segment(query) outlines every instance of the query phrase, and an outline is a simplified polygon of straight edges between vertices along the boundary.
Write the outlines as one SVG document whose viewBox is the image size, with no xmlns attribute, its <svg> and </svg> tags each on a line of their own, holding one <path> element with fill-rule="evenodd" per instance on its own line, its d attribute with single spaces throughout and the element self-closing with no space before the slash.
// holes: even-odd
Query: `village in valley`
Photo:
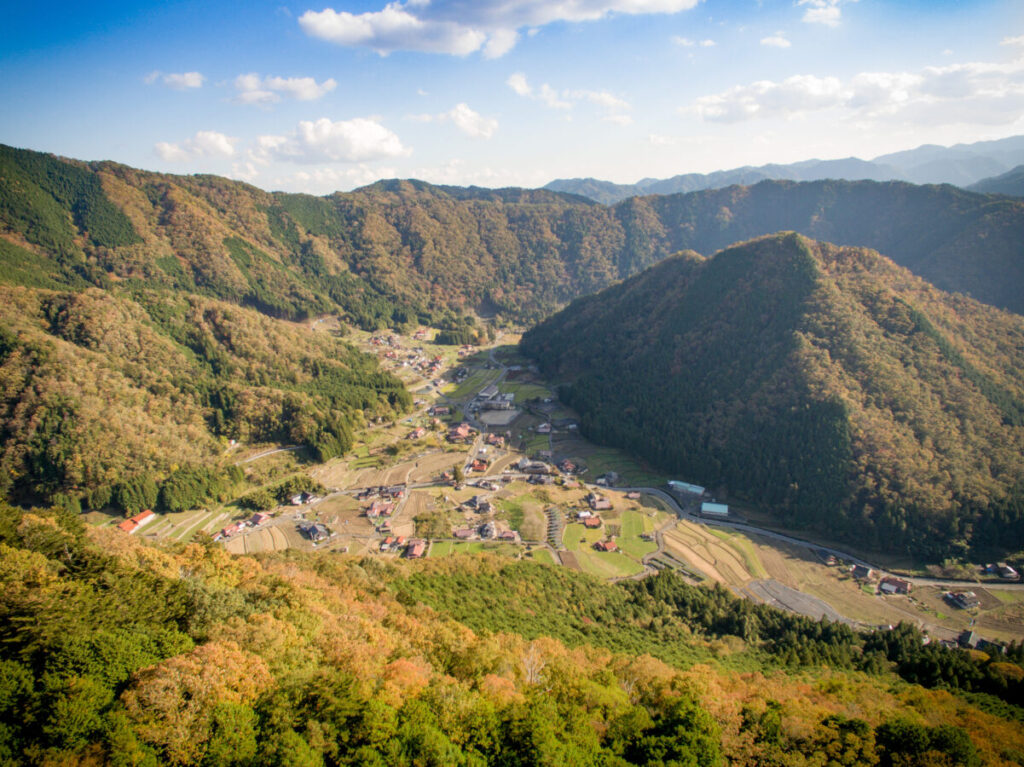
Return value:
<svg viewBox="0 0 1024 767">
<path fill-rule="evenodd" d="M 407 559 L 481 552 L 581 570 L 603 579 L 641 578 L 668 567 L 694 582 L 720 583 L 735 594 L 800 613 L 869 628 L 911 621 L 939 641 L 975 648 L 1024 638 L 1024 588 L 1015 569 L 1004 563 L 993 564 L 972 583 L 945 582 L 941 573 L 908 575 L 892 562 L 884 572 L 853 557 L 769 530 L 763 514 L 733 507 L 707 488 L 658 473 L 618 450 L 594 445 L 581 436 L 577 415 L 559 402 L 553 389 L 517 351 L 511 335 L 485 347 L 431 344 L 435 331 L 422 328 L 407 335 L 350 331 L 346 339 L 378 357 L 384 367 L 401 377 L 415 398 L 415 411 L 398 421 L 371 424 L 349 455 L 318 465 L 302 446 L 230 446 L 231 456 L 250 481 L 269 485 L 299 476 L 313 488 L 293 493 L 277 508 L 253 512 L 230 503 L 219 508 L 163 515 L 145 512 L 118 524 L 127 534 L 188 540 L 203 534 L 235 554 L 255 554 L 289 548 Z M 331 320 L 313 322 L 310 332 L 335 332 Z"/>
</svg>

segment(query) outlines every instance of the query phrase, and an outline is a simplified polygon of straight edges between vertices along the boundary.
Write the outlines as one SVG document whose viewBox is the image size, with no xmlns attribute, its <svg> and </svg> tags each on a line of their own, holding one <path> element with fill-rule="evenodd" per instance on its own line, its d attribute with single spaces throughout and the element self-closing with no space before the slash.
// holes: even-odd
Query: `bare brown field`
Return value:
<svg viewBox="0 0 1024 767">
<path fill-rule="evenodd" d="M 547 518 L 544 512 L 544 506 L 540 504 L 536 504 L 528 507 L 524 507 L 524 520 L 521 527 L 521 537 L 525 540 L 539 541 L 546 539 L 547 529 Z"/>
<path fill-rule="evenodd" d="M 582 570 L 576 557 L 575 553 L 567 551 L 559 551 L 557 553 L 562 565 L 571 569 Z"/>
<path fill-rule="evenodd" d="M 451 470 L 453 466 L 462 464 L 467 456 L 464 452 L 442 452 L 432 453 L 415 460 L 413 469 L 409 476 L 410 482 L 427 482 L 436 479 L 441 473 Z"/>
</svg>

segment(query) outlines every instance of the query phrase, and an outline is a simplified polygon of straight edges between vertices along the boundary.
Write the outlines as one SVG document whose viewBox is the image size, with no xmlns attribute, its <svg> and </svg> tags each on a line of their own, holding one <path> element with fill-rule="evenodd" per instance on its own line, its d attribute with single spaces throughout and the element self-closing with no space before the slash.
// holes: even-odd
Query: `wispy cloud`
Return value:
<svg viewBox="0 0 1024 767">
<path fill-rule="evenodd" d="M 546 82 L 535 88 L 531 86 L 525 74 L 518 72 L 509 76 L 505 83 L 518 95 L 540 101 L 550 108 L 564 110 L 572 109 L 577 103 L 586 102 L 609 111 L 620 112 L 631 110 L 631 104 L 609 92 L 581 89 L 566 90 L 558 91 Z"/>
<path fill-rule="evenodd" d="M 198 131 L 193 137 L 180 143 L 159 142 L 153 148 L 161 158 L 169 162 L 186 162 L 201 158 L 229 158 L 235 155 L 235 145 L 239 140 L 215 131 Z"/>
<path fill-rule="evenodd" d="M 451 122 L 463 133 L 473 138 L 490 139 L 498 129 L 498 121 L 493 118 L 485 117 L 473 110 L 466 103 L 460 103 L 447 112 L 436 114 L 429 114 L 411 115 L 409 119 L 421 122 Z"/>
<path fill-rule="evenodd" d="M 235 78 L 234 85 L 237 91 L 236 101 L 245 104 L 265 104 L 276 103 L 284 97 L 300 101 L 311 101 L 319 99 L 336 88 L 337 83 L 332 77 L 318 84 L 313 77 L 296 77 L 288 78 L 276 76 L 261 77 L 258 73 L 247 73 Z"/>
<path fill-rule="evenodd" d="M 166 86 L 176 90 L 182 90 L 201 88 L 206 78 L 200 73 L 196 71 L 180 73 L 162 73 L 159 71 L 154 71 L 145 76 L 144 81 L 148 84 L 152 84 L 160 82 Z"/>
<path fill-rule="evenodd" d="M 913 125 L 988 125 L 1011 124 L 1024 112 L 1024 56 L 1005 62 L 977 62 L 927 67 L 917 72 L 863 72 L 847 79 L 809 75 L 797 75 L 781 81 L 762 80 L 699 98 L 683 111 L 695 114 L 707 121 L 727 123 L 774 117 L 792 118 L 824 110 L 839 110 L 838 115 L 863 120 L 898 121 Z"/>
<path fill-rule="evenodd" d="M 515 46 L 523 29 L 529 34 L 538 28 L 556 22 L 573 22 L 595 21 L 614 15 L 672 14 L 693 8 L 700 0 L 527 0 L 407 0 L 389 3 L 379 10 L 357 13 L 326 8 L 320 11 L 307 10 L 299 19 L 300 26 L 308 35 L 341 45 L 367 47 L 382 55 L 401 50 L 464 56 L 479 51 L 487 58 L 500 58 Z"/>
<path fill-rule="evenodd" d="M 706 39 L 698 41 L 688 38 L 680 36 L 673 36 L 671 40 L 673 44 L 682 47 L 690 48 L 691 47 L 702 47 L 706 48 L 715 46 L 715 41 L 710 39 Z"/>
</svg>

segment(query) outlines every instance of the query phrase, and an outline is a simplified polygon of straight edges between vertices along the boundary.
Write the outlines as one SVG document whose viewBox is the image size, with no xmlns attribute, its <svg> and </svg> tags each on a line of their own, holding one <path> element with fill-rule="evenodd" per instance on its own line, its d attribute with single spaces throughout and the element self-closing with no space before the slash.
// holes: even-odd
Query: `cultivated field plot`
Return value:
<svg viewBox="0 0 1024 767">
<path fill-rule="evenodd" d="M 944 600 L 943 595 L 947 589 L 932 586 L 916 588 L 911 595 L 913 601 L 902 598 L 921 618 L 948 629 L 950 633 L 957 633 L 969 627 L 987 638 L 1021 641 L 1024 637 L 1024 591 L 1012 590 L 986 589 L 979 585 L 964 584 L 963 590 L 973 590 L 982 603 L 979 609 L 970 611 L 958 609 Z M 886 597 L 886 602 L 895 598 Z"/>
<path fill-rule="evenodd" d="M 518 558 L 523 554 L 523 549 L 517 545 L 487 541 L 454 542 L 449 541 L 439 541 L 432 544 L 429 557 L 441 557 L 459 554 L 472 554 L 485 552 L 491 554 L 496 554 L 512 558 Z"/>
<path fill-rule="evenodd" d="M 514 393 L 516 403 L 522 403 L 528 400 L 537 399 L 553 398 L 554 394 L 545 386 L 535 383 L 506 380 L 499 385 L 499 390 L 504 393 Z"/>
<path fill-rule="evenodd" d="M 678 560 L 686 563 L 710 579 L 739 590 L 763 573 L 756 561 L 746 561 L 752 559 L 734 539 L 739 536 L 721 537 L 711 532 L 709 528 L 682 520 L 676 526 L 664 533 L 665 549 Z"/>
<path fill-rule="evenodd" d="M 464 464 L 468 453 L 464 450 L 443 451 L 443 450 L 423 455 L 413 461 L 413 467 L 409 474 L 409 481 L 415 483 L 433 481 L 437 479 L 443 472 L 452 470 L 454 466 Z"/>
<path fill-rule="evenodd" d="M 264 528 L 255 529 L 234 537 L 225 543 L 225 549 L 232 554 L 250 554 L 283 550 L 290 547 L 290 543 L 283 529 L 278 525 Z"/>
</svg>

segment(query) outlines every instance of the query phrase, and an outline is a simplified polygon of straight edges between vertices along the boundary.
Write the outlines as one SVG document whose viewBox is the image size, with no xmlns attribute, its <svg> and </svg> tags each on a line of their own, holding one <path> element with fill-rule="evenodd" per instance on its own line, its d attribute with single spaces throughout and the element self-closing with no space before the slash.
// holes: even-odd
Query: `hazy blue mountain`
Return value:
<svg viewBox="0 0 1024 767">
<path fill-rule="evenodd" d="M 583 195 L 604 204 L 613 204 L 629 197 L 652 194 L 670 194 L 720 188 L 736 184 L 749 185 L 764 180 L 814 181 L 827 179 L 884 181 L 899 180 L 922 184 L 946 183 L 967 187 L 984 179 L 1004 173 L 1024 162 L 1024 135 L 1005 139 L 944 147 L 936 145 L 926 145 L 913 149 L 879 156 L 869 161 L 853 157 L 835 160 L 808 160 L 790 164 L 771 164 L 757 167 L 749 166 L 703 174 L 694 173 L 678 175 L 667 179 L 643 179 L 634 184 L 617 184 L 592 178 L 556 180 L 543 187 L 550 190 Z"/>
</svg>

